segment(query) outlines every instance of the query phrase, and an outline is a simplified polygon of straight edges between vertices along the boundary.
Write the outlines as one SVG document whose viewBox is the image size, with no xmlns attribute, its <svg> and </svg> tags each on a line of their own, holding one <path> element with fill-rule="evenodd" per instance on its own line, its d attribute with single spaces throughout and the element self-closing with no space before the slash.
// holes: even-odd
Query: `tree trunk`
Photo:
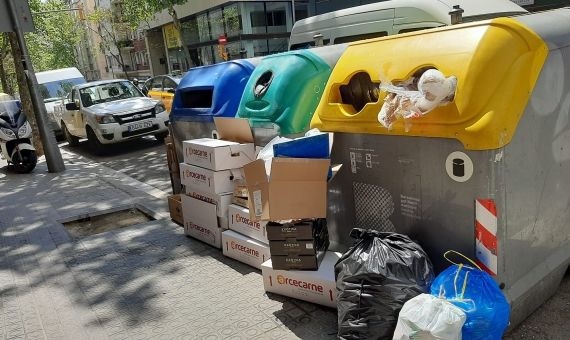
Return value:
<svg viewBox="0 0 570 340">
<path fill-rule="evenodd" d="M 4 57 L 3 53 L 0 53 L 0 83 L 2 87 L 3 92 L 8 94 L 13 96 L 13 92 L 7 79 L 7 76 L 4 65 Z"/>
<path fill-rule="evenodd" d="M 31 97 L 24 72 L 24 68 L 22 62 L 22 53 L 18 43 L 16 34 L 11 31 L 8 35 L 12 51 L 13 58 L 15 66 L 15 72 L 16 74 L 22 108 L 32 128 L 33 144 L 36 150 L 37 155 L 40 156 L 44 154 L 43 147 L 34 113 Z"/>
</svg>

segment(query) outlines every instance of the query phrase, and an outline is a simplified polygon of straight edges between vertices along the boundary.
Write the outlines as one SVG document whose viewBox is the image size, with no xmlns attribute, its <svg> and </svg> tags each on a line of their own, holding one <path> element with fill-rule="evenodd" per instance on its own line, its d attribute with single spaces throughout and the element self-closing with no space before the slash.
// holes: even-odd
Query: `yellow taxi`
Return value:
<svg viewBox="0 0 570 340">
<path fill-rule="evenodd" d="M 149 79 L 144 83 L 143 88 L 143 93 L 148 96 L 155 99 L 162 101 L 167 111 L 170 112 L 171 110 L 173 100 L 176 89 L 179 83 L 183 76 L 161 75 Z"/>
</svg>

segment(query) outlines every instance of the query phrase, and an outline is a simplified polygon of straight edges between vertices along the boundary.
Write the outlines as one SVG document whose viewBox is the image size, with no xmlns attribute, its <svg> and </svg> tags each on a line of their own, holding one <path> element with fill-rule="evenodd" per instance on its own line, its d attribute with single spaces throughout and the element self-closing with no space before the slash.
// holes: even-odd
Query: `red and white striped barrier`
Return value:
<svg viewBox="0 0 570 340">
<path fill-rule="evenodd" d="M 492 275 L 497 275 L 497 257 L 498 253 L 497 234 L 497 210 L 494 200 L 488 199 L 477 199 L 475 202 L 475 238 L 476 262 L 485 271 Z"/>
</svg>

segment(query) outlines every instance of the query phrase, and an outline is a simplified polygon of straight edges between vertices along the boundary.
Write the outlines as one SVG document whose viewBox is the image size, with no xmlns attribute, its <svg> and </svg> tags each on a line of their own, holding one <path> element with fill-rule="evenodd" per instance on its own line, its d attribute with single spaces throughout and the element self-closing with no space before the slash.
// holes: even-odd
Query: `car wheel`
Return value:
<svg viewBox="0 0 570 340">
<path fill-rule="evenodd" d="M 62 121 L 62 126 L 63 134 L 65 138 L 69 145 L 73 147 L 78 145 L 79 143 L 79 138 L 75 136 L 72 135 L 68 130 L 68 129 L 64 123 Z"/>
<path fill-rule="evenodd" d="M 90 148 L 92 152 L 96 155 L 103 155 L 105 152 L 105 146 L 98 139 L 96 135 L 90 127 L 86 128 L 88 143 Z"/>
<path fill-rule="evenodd" d="M 162 142 L 168 135 L 170 133 L 167 131 L 163 132 L 162 132 L 155 134 L 154 135 L 154 136 L 157 140 Z"/>
</svg>

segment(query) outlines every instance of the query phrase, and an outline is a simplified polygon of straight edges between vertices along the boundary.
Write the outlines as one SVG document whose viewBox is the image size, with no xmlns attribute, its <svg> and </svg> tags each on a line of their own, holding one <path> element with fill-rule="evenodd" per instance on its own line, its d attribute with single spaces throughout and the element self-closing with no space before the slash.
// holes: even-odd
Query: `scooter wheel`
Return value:
<svg viewBox="0 0 570 340">
<path fill-rule="evenodd" d="M 19 154 L 16 152 L 12 158 L 12 165 L 14 172 L 19 173 L 29 173 L 35 169 L 37 162 L 37 156 L 34 150 L 20 150 Z M 21 154 L 22 159 L 19 158 Z"/>
</svg>

